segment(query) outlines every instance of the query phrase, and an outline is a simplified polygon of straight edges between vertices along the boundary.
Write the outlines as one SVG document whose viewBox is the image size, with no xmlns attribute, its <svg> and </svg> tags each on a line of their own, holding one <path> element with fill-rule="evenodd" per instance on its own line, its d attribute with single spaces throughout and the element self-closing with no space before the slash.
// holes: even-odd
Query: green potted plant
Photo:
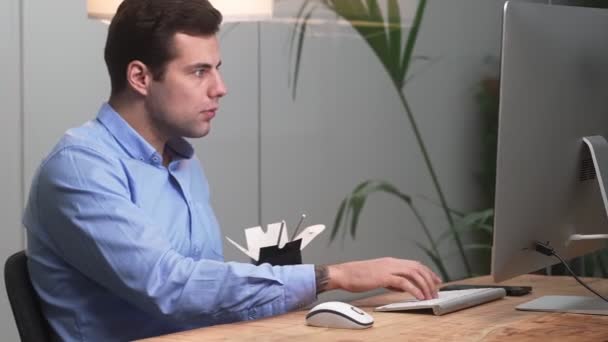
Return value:
<svg viewBox="0 0 608 342">
<path fill-rule="evenodd" d="M 321 7 L 331 11 L 347 22 L 352 28 L 368 45 L 384 68 L 392 84 L 413 132 L 440 204 L 440 208 L 447 223 L 449 232 L 440 239 L 445 240 L 450 237 L 455 241 L 458 252 L 468 276 L 472 275 L 472 269 L 466 252 L 467 248 L 463 242 L 455 218 L 459 214 L 450 209 L 445 196 L 412 109 L 405 93 L 408 73 L 414 57 L 414 50 L 427 5 L 427 0 L 419 0 L 410 28 L 403 28 L 399 0 L 386 0 L 387 15 L 382 14 L 379 2 L 375 0 L 305 0 L 299 10 L 291 39 L 290 54 L 294 65 L 290 78 L 294 99 L 296 94 L 300 65 L 307 28 L 314 12 Z M 369 195 L 376 192 L 385 192 L 402 201 L 413 213 L 427 240 L 426 244 L 419 242 L 415 243 L 430 257 L 444 279 L 449 280 L 451 278 L 445 266 L 444 259 L 439 250 L 438 241 L 431 235 L 430 230 L 411 196 L 401 191 L 395 185 L 383 180 L 367 180 L 357 185 L 340 204 L 331 233 L 331 240 L 336 239 L 339 229 L 349 230 L 352 237 L 356 236 L 359 218 Z"/>
</svg>

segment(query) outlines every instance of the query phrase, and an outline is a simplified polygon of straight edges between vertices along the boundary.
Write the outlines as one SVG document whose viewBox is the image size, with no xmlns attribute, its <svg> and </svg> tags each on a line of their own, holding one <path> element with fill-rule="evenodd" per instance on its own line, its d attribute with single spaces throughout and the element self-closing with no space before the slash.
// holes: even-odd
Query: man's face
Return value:
<svg viewBox="0 0 608 342">
<path fill-rule="evenodd" d="M 219 99 L 226 94 L 227 90 L 218 69 L 221 63 L 218 40 L 216 36 L 193 36 L 177 33 L 173 39 L 175 56 L 166 66 L 164 77 L 160 80 L 151 82 L 146 100 L 146 108 L 158 132 L 167 138 L 180 137 L 196 138 L 206 136 L 210 129 L 210 122 L 214 117 L 219 107 Z"/>
</svg>

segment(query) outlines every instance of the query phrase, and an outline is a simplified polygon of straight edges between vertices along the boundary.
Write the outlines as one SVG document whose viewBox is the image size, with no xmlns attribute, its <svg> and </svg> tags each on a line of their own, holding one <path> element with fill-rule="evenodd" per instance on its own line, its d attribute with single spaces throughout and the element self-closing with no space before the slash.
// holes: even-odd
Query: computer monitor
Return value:
<svg viewBox="0 0 608 342">
<path fill-rule="evenodd" d="M 504 8 L 501 71 L 494 235 L 492 258 L 492 276 L 498 282 L 557 263 L 558 259 L 535 252 L 535 241 L 548 242 L 558 254 L 567 259 L 586 254 L 603 247 L 608 236 L 608 202 L 605 189 L 608 184 L 608 56 L 608 10 L 528 3 L 507 3 Z"/>
</svg>

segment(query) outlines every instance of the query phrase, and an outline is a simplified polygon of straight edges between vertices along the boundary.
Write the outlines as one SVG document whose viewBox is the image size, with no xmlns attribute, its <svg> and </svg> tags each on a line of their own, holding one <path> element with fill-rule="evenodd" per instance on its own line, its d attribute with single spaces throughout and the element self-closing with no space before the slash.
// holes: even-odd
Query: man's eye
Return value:
<svg viewBox="0 0 608 342">
<path fill-rule="evenodd" d="M 205 74 L 206 70 L 204 69 L 198 69 L 194 71 L 194 75 L 197 77 L 201 77 Z"/>
</svg>

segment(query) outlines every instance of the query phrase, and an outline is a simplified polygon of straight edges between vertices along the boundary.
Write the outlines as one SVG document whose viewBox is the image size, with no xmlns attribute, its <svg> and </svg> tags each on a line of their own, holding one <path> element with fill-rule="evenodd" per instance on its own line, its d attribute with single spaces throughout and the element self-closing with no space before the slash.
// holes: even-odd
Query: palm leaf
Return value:
<svg viewBox="0 0 608 342">
<path fill-rule="evenodd" d="M 352 237 L 355 238 L 358 225 L 359 218 L 364 207 L 367 197 L 373 193 L 378 192 L 385 192 L 393 195 L 399 198 L 408 204 L 411 204 L 411 197 L 401 192 L 393 185 L 384 181 L 378 181 L 366 180 L 355 187 L 352 193 L 343 200 L 337 213 L 331 235 L 330 240 L 334 239 L 343 222 L 346 223 L 350 214 L 350 232 Z"/>
<path fill-rule="evenodd" d="M 293 75 L 293 82 L 291 82 L 292 88 L 292 98 L 295 100 L 297 92 L 297 87 L 301 62 L 302 53 L 304 45 L 304 40 L 306 33 L 308 22 L 314 11 L 317 6 L 308 7 L 310 0 L 306 0 L 301 7 L 298 13 L 298 17 L 303 16 L 303 20 L 298 20 L 292 32 L 292 37 L 291 41 L 294 42 L 297 34 L 297 52 L 295 58 L 294 68 Z M 293 48 L 293 43 L 290 47 L 290 51 L 289 53 L 291 59 Z M 290 80 L 288 75 L 288 84 Z"/>
<path fill-rule="evenodd" d="M 406 44 L 405 50 L 401 64 L 399 73 L 403 75 L 403 77 L 399 83 L 395 83 L 399 88 L 399 89 L 403 88 L 404 84 L 403 80 L 407 74 L 411 61 L 415 45 L 417 40 L 418 34 L 422 21 L 423 16 L 426 8 L 427 0 L 420 0 L 417 8 L 416 13 L 413 24 L 410 30 Z"/>
<path fill-rule="evenodd" d="M 363 193 L 363 195 L 356 196 L 352 196 L 349 203 L 352 209 L 351 225 L 350 232 L 352 238 L 355 239 L 356 237 L 356 230 L 358 225 L 358 221 L 362 210 L 366 201 L 367 195 Z"/>
<path fill-rule="evenodd" d="M 493 229 L 492 225 L 485 223 L 493 217 L 494 210 L 492 208 L 480 211 L 468 213 L 457 222 L 453 230 L 448 230 L 440 235 L 436 240 L 438 245 L 449 237 L 458 234 L 473 231 L 478 231 L 487 234 L 491 235 L 493 233 Z"/>
<path fill-rule="evenodd" d="M 309 5 L 311 0 L 305 0 L 300 7 L 296 15 L 296 20 L 294 25 L 291 31 L 289 42 L 290 42 L 288 52 L 288 60 L 292 61 L 294 57 L 294 49 L 297 36 L 298 47 L 300 44 L 300 40 L 305 38 L 302 34 L 303 25 L 305 25 L 308 23 L 302 18 L 306 18 L 305 12 Z M 288 73 L 288 86 L 297 86 L 297 81 L 294 76 L 294 81 L 292 84 L 292 74 L 291 69 Z M 301 56 L 299 52 L 297 57 L 296 55 L 296 61 L 294 64 L 294 74 L 296 68 L 299 68 Z"/>
<path fill-rule="evenodd" d="M 366 202 L 368 196 L 376 192 L 384 192 L 394 196 L 406 203 L 415 216 L 430 243 L 430 251 L 439 258 L 439 252 L 436 244 L 422 216 L 414 205 L 410 196 L 401 192 L 397 187 L 385 181 L 370 180 L 366 180 L 355 187 L 352 193 L 342 201 L 335 219 L 330 238 L 330 242 L 334 240 L 337 235 L 338 231 L 342 226 L 343 222 L 347 223 L 350 217 L 350 234 L 353 239 L 356 238 L 356 233 L 360 216 Z M 346 235 L 346 228 L 344 232 Z"/>
<path fill-rule="evenodd" d="M 367 0 L 367 6 L 370 19 L 371 18 L 378 22 L 382 22 L 382 13 L 377 1 L 375 0 Z M 346 0 L 341 0 L 344 1 Z"/>
<path fill-rule="evenodd" d="M 399 46 L 396 52 L 391 50 L 389 34 L 392 24 L 384 19 L 380 10 L 377 0 L 367 0 L 367 10 L 362 1 L 354 0 L 332 0 L 334 11 L 349 23 L 352 28 L 358 33 L 369 46 L 385 68 L 391 79 L 395 83 L 401 83 L 406 75 L 400 73 L 400 67 L 399 62 L 393 59 L 393 55 L 400 54 L 401 47 Z M 400 19 L 396 23 L 400 28 Z M 394 20 L 399 17 L 393 17 Z"/>
<path fill-rule="evenodd" d="M 402 50 L 401 46 L 402 42 L 402 31 L 401 24 L 400 9 L 398 0 L 388 0 L 388 30 L 389 48 L 391 61 L 390 65 L 400 65 L 401 54 Z M 405 77 L 405 73 L 398 69 L 397 74 L 401 76 Z M 403 79 L 400 80 L 403 82 Z"/>
<path fill-rule="evenodd" d="M 361 183 L 357 186 L 355 188 L 353 191 L 354 194 L 357 194 L 362 192 L 372 181 L 373 180 L 367 180 Z"/>
<path fill-rule="evenodd" d="M 347 204 L 347 199 L 343 199 L 340 205 L 337 213 L 335 218 L 333 228 L 330 237 L 330 242 L 334 240 L 336 236 L 338 231 L 339 230 L 334 227 L 338 227 L 341 225 L 342 217 L 344 214 L 345 209 Z"/>
<path fill-rule="evenodd" d="M 414 242 L 416 243 L 417 247 L 424 251 L 431 260 L 437 267 L 441 275 L 443 280 L 448 281 L 449 281 L 450 277 L 440 256 L 436 254 L 431 250 L 422 244 L 418 242 Z"/>
</svg>

